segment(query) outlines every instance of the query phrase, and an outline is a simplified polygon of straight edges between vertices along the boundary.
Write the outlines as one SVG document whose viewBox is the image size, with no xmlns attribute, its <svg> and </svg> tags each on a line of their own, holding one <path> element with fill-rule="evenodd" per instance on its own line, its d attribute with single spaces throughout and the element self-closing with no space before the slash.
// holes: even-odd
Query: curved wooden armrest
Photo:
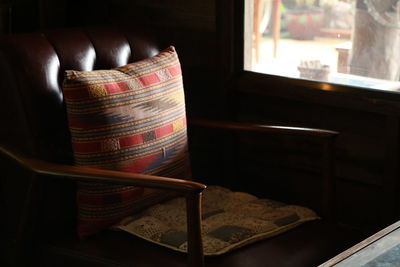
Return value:
<svg viewBox="0 0 400 267">
<path fill-rule="evenodd" d="M 242 131 L 255 132 L 268 133 L 283 134 L 292 135 L 309 136 L 325 138 L 332 138 L 336 137 L 339 133 L 334 131 L 321 129 L 311 128 L 294 127 L 257 124 L 235 122 L 217 121 L 206 120 L 200 119 L 192 119 L 187 122 L 191 126 L 198 126 L 218 129 L 225 130 Z"/>
<path fill-rule="evenodd" d="M 98 169 L 87 167 L 65 165 L 50 163 L 45 161 L 27 158 L 12 152 L 0 146 L 0 152 L 5 155 L 14 160 L 24 167 L 35 173 L 39 174 L 48 175 L 53 177 L 79 181 L 109 183 L 128 185 L 135 186 L 154 188 L 170 190 L 182 193 L 201 193 L 206 187 L 206 185 L 192 181 L 142 174 L 108 170 Z"/>
<path fill-rule="evenodd" d="M 323 152 L 323 164 L 322 168 L 323 176 L 323 182 L 322 189 L 324 193 L 322 197 L 323 208 L 322 209 L 322 215 L 327 219 L 333 221 L 335 220 L 335 213 L 334 209 L 335 201 L 335 190 L 334 167 L 334 145 L 335 139 L 339 134 L 338 132 L 329 130 L 311 128 L 293 127 L 283 126 L 265 125 L 246 123 L 219 121 L 215 121 L 199 119 L 192 119 L 188 121 L 188 125 L 193 126 L 205 127 L 220 130 L 228 130 L 244 132 L 254 132 L 274 134 L 294 135 L 308 137 L 317 138 L 322 142 Z"/>
<path fill-rule="evenodd" d="M 0 153 L 10 159 L 16 162 L 24 168 L 35 174 L 47 175 L 56 178 L 66 179 L 80 181 L 107 183 L 119 184 L 135 186 L 155 188 L 179 192 L 185 194 L 186 202 L 188 241 L 188 262 L 191 267 L 204 266 L 204 262 L 201 233 L 201 198 L 202 192 L 207 186 L 196 182 L 179 179 L 125 172 L 98 169 L 86 167 L 72 166 L 50 163 L 45 161 L 28 158 L 12 152 L 0 146 Z M 31 188 L 28 193 L 27 201 L 23 213 L 23 225 L 21 233 L 18 239 L 18 244 L 22 244 L 21 247 L 28 243 L 26 239 L 31 235 L 30 230 L 34 215 L 32 205 L 37 199 L 36 195 L 39 191 L 35 189 L 36 179 L 33 179 L 30 186 Z"/>
</svg>

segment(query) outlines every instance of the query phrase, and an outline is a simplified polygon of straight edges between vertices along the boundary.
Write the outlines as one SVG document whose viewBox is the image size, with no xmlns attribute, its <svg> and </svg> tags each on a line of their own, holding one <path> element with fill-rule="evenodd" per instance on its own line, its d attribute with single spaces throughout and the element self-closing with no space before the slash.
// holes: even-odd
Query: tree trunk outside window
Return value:
<svg viewBox="0 0 400 267">
<path fill-rule="evenodd" d="M 368 11 L 364 3 L 364 0 L 358 0 L 355 15 L 355 21 L 354 25 L 351 56 L 350 65 L 350 73 L 352 74 L 382 79 L 398 81 L 400 77 L 400 31 L 399 27 L 391 27 L 378 22 Z"/>
</svg>

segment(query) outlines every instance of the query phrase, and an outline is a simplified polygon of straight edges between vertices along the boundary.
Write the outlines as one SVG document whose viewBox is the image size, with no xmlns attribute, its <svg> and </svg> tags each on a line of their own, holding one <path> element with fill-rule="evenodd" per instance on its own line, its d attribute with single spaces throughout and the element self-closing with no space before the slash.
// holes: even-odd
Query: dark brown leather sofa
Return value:
<svg viewBox="0 0 400 267">
<path fill-rule="evenodd" d="M 61 86 L 63 79 L 63 71 L 67 69 L 84 70 L 109 69 L 154 55 L 160 50 L 158 44 L 147 31 L 137 29 L 105 28 L 65 29 L 3 37 L 0 41 L 0 82 L 1 98 L 0 103 L 1 129 L 0 143 L 3 150 L 0 154 L 1 178 L 0 190 L 1 226 L 2 259 L 4 264 L 26 266 L 186 266 L 187 260 L 185 255 L 157 246 L 122 232 L 106 231 L 85 240 L 79 240 L 75 230 L 75 180 L 96 175 L 85 174 L 80 170 L 71 172 L 67 167 L 73 163 L 70 140 Z M 353 233 L 338 226 L 321 220 L 309 223 L 276 237 L 250 245 L 222 256 L 205 258 L 206 266 L 314 266 L 328 259 L 359 240 Z M 261 130 L 257 126 L 226 124 L 226 128 Z M 323 138 L 324 132 L 311 131 L 302 134 Z M 102 174 L 97 173 L 99 177 L 109 177 L 110 173 Z M 201 184 L 188 184 L 192 186 L 202 188 Z M 45 165 L 46 161 L 57 165 Z M 12 155 L 9 151 L 18 153 Z"/>
</svg>

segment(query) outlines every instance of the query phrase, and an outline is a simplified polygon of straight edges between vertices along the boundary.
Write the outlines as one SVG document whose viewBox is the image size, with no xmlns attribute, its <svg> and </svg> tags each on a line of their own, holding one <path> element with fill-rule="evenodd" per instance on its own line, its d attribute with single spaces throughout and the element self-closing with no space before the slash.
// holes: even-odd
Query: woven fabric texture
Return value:
<svg viewBox="0 0 400 267">
<path fill-rule="evenodd" d="M 149 174 L 179 178 L 188 178 L 188 165 L 186 124 L 184 94 L 180 64 L 175 48 L 171 46 L 156 56 L 111 70 L 80 71 L 66 70 L 63 88 L 63 93 L 65 98 L 75 160 L 75 165 L 106 169 Z M 151 203 L 150 199 L 159 197 L 158 191 L 126 186 L 79 182 L 77 195 L 79 216 L 78 231 L 81 237 L 92 234 L 113 224 L 145 205 Z"/>
<path fill-rule="evenodd" d="M 315 220 L 320 218 L 311 210 L 304 207 L 286 204 L 267 199 L 260 199 L 247 193 L 239 192 L 233 192 L 225 188 L 216 186 L 210 186 L 204 192 L 202 202 L 202 232 L 204 255 L 219 255 L 251 243 L 279 234 L 295 227 L 307 221 Z M 185 204 L 185 198 L 176 198 L 167 202 L 155 205 L 134 216 L 127 217 L 113 228 L 128 232 L 134 235 L 160 245 L 182 252 L 187 252 L 187 238 Z"/>
</svg>

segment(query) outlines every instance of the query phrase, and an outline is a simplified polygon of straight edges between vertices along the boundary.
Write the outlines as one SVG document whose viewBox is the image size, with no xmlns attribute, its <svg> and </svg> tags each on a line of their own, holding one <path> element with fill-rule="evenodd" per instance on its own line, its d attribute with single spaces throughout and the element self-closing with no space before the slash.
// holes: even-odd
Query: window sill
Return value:
<svg viewBox="0 0 400 267">
<path fill-rule="evenodd" d="M 254 94 L 267 97 L 272 96 L 296 100 L 297 101 L 308 102 L 326 105 L 348 108 L 392 115 L 400 115 L 400 82 L 390 82 L 387 84 L 378 83 L 372 88 L 365 88 L 334 83 L 321 82 L 295 78 L 291 78 L 265 74 L 248 71 L 244 71 L 233 78 L 232 83 L 236 92 L 248 94 Z M 335 79 L 346 78 L 346 76 L 339 75 Z M 371 78 L 371 82 L 376 80 Z"/>
</svg>

